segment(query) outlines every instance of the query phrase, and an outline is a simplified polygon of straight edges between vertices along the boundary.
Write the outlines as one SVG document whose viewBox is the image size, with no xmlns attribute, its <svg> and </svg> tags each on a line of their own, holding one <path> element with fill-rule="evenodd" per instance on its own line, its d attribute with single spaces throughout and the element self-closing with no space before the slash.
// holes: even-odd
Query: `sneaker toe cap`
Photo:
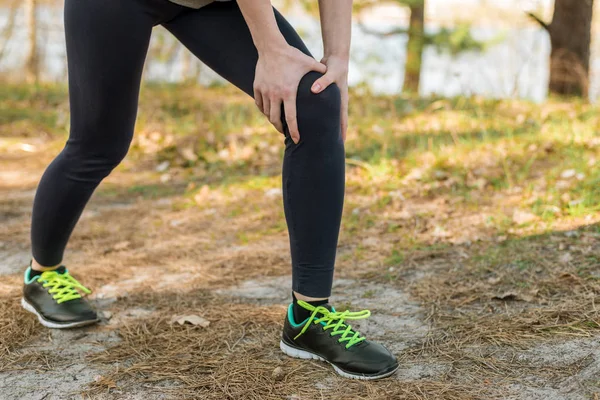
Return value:
<svg viewBox="0 0 600 400">
<path fill-rule="evenodd" d="M 369 375 L 378 375 L 395 370 L 398 366 L 398 362 L 395 356 L 385 347 L 379 343 L 367 342 L 360 351 L 362 353 L 360 359 L 350 360 L 343 368 L 349 372 Z"/>
</svg>

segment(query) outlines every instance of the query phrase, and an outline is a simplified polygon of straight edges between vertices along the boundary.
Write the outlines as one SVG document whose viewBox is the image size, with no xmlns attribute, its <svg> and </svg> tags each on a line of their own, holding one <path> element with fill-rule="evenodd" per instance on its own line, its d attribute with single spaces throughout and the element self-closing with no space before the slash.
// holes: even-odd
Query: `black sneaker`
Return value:
<svg viewBox="0 0 600 400">
<path fill-rule="evenodd" d="M 23 296 L 21 303 L 24 308 L 37 316 L 40 323 L 49 328 L 72 328 L 91 324 L 99 321 L 96 313 L 82 296 L 80 291 L 87 294 L 92 293 L 72 277 L 63 265 L 55 270 L 42 272 L 38 275 L 31 275 L 31 268 L 25 270 Z"/>
<path fill-rule="evenodd" d="M 365 310 L 358 312 L 336 312 L 334 308 L 329 305 L 315 307 L 303 301 L 298 301 L 299 305 L 312 312 L 311 316 L 305 321 L 298 324 L 294 321 L 292 304 L 289 305 L 287 316 L 285 320 L 280 348 L 288 356 L 305 359 L 315 359 L 328 362 L 338 374 L 344 377 L 353 379 L 370 380 L 385 378 L 393 374 L 398 368 L 398 363 L 395 357 L 382 345 L 368 341 L 344 321 L 368 318 L 371 312 Z"/>
</svg>

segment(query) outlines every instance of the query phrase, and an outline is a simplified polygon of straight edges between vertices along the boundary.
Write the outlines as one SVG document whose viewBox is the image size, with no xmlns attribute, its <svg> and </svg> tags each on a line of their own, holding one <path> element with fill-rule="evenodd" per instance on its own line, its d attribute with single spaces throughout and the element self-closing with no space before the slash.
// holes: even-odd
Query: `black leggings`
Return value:
<svg viewBox="0 0 600 400">
<path fill-rule="evenodd" d="M 71 116 L 70 135 L 65 147 L 44 173 L 35 196 L 32 220 L 32 249 L 35 260 L 42 265 L 52 266 L 61 263 L 68 240 L 86 204 L 97 186 L 121 161 L 127 153 L 134 129 L 142 71 L 153 26 L 161 24 L 180 40 L 192 53 L 223 77 L 251 96 L 258 55 L 248 28 L 236 2 L 214 3 L 198 10 L 182 7 L 163 0 L 65 0 L 65 25 L 68 63 Z M 286 132 L 283 168 L 283 199 L 290 240 L 293 271 L 293 290 L 307 296 L 327 298 L 330 294 L 344 195 L 344 148 L 340 128 L 340 95 L 338 87 L 333 85 L 319 94 L 311 94 L 310 87 L 321 74 L 312 72 L 304 76 L 299 85 L 297 97 L 297 115 L 301 141 L 295 145 Z M 289 44 L 310 55 L 302 40 L 286 20 L 275 10 L 275 15 L 279 28 Z"/>
</svg>

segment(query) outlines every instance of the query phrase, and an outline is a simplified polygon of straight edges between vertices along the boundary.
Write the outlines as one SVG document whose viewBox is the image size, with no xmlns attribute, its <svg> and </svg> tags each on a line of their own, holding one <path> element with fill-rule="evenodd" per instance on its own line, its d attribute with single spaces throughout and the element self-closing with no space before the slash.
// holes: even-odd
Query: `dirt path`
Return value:
<svg viewBox="0 0 600 400">
<path fill-rule="evenodd" d="M 156 386 L 137 377 L 128 377 L 118 384 L 109 377 L 121 368 L 127 368 L 125 360 L 102 364 L 90 360 L 95 354 L 110 354 L 111 348 L 122 342 L 119 331 L 123 326 L 142 323 L 149 318 L 164 317 L 150 302 L 119 306 L 122 297 L 150 290 L 156 294 L 205 289 L 203 284 L 196 282 L 194 289 L 181 282 L 193 282 L 204 277 L 204 269 L 187 266 L 175 270 L 158 266 L 140 266 L 128 269 L 126 277 L 120 276 L 111 268 L 111 275 L 101 279 L 107 283 L 96 287 L 93 299 L 104 315 L 104 320 L 98 327 L 67 331 L 47 331 L 36 328 L 32 337 L 21 345 L 16 346 L 11 355 L 12 360 L 0 373 L 0 389 L 3 399 L 53 399 L 80 398 L 80 393 L 89 393 L 90 388 L 104 387 L 104 390 L 91 392 L 91 398 L 155 399 L 180 398 L 166 389 L 177 388 L 181 383 L 167 379 Z M 589 384 L 596 384 L 600 371 L 600 337 L 588 337 L 553 341 L 521 349 L 497 347 L 492 352 L 503 355 L 504 361 L 515 360 L 531 369 L 570 369 L 577 365 L 577 373 L 567 377 L 526 375 L 506 382 L 497 395 L 503 398 L 518 399 L 588 399 Z M 370 309 L 374 314 L 367 324 L 358 324 L 359 329 L 373 339 L 383 341 L 397 354 L 402 355 L 405 350 L 413 351 L 426 342 L 432 328 L 427 319 L 428 311 L 409 295 L 394 285 L 342 278 L 337 280 L 334 290 L 334 297 L 338 303 L 354 305 Z M 272 308 L 282 315 L 288 298 L 289 276 L 263 277 L 259 276 L 234 285 L 213 289 L 214 296 L 233 302 Z M 448 374 L 456 367 L 454 363 L 433 358 L 409 357 L 393 378 L 398 386 L 433 381 L 446 382 Z M 27 253 L 24 246 L 9 247 L 5 242 L 0 272 L 9 277 L 9 282 L 17 284 Z M 114 206 L 94 203 L 87 214 L 98 220 L 111 220 L 104 213 L 134 212 L 142 208 L 135 204 Z M 326 379 L 313 388 L 322 394 L 342 383 L 332 374 L 315 365 Z M 476 346 L 468 350 L 485 364 L 485 347 Z M 265 367 L 274 369 L 280 364 L 291 372 L 290 362 L 277 354 L 277 362 Z M 13 193 L 13 198 L 26 203 L 31 201 L 31 191 Z M 262 243 L 260 248 L 284 248 L 281 237 L 270 243 Z M 16 291 L 5 282 L 4 294 L 16 301 Z M 14 310 L 14 304 L 3 305 L 12 309 L 18 318 L 31 319 L 30 315 Z M 493 396 L 495 389 L 491 388 L 488 395 Z M 387 398 L 381 394 L 370 398 Z M 311 398 L 287 396 L 290 399 Z M 219 251 L 214 257 L 223 258 Z M 196 312 L 202 315 L 204 311 L 200 308 Z M 212 254 L 205 254 L 206 259 L 210 259 Z"/>
<path fill-rule="evenodd" d="M 481 201 L 477 208 L 446 190 L 447 179 L 426 191 L 421 183 L 390 188 L 382 178 L 367 178 L 360 166 L 348 169 L 349 192 L 333 297 L 338 308 L 370 309 L 373 315 L 368 321 L 356 324 L 361 332 L 388 345 L 401 359 L 401 369 L 389 380 L 370 383 L 345 381 L 322 364 L 288 359 L 276 348 L 289 293 L 289 258 L 277 175 L 192 188 L 181 171 L 158 172 L 129 164 L 112 175 L 95 196 L 70 242 L 68 262 L 79 278 L 95 290 L 91 298 L 104 317 L 98 326 L 74 331 L 47 331 L 18 306 L 22 270 L 29 257 L 28 236 L 30 211 L 35 185 L 48 159 L 43 150 L 57 143 L 35 143 L 35 152 L 3 148 L 0 176 L 0 351 L 0 399 L 147 399 L 398 399 L 597 399 L 600 394 L 600 358 L 599 313 L 594 302 L 599 292 L 600 213 L 559 219 L 544 229 L 510 220 L 502 231 L 491 223 L 499 210 L 513 217 L 519 192 L 509 189 Z M 209 327 L 171 324 L 172 317 L 193 314 L 209 320 Z"/>
</svg>

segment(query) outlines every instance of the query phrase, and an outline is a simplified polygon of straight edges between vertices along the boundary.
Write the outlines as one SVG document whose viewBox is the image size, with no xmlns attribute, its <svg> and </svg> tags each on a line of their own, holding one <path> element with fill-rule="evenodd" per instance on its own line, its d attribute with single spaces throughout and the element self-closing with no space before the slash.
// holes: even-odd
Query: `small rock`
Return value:
<svg viewBox="0 0 600 400">
<path fill-rule="evenodd" d="M 276 381 L 282 381 L 285 376 L 285 374 L 283 368 L 279 367 L 277 367 L 273 370 L 272 375 L 272 379 Z"/>
</svg>

